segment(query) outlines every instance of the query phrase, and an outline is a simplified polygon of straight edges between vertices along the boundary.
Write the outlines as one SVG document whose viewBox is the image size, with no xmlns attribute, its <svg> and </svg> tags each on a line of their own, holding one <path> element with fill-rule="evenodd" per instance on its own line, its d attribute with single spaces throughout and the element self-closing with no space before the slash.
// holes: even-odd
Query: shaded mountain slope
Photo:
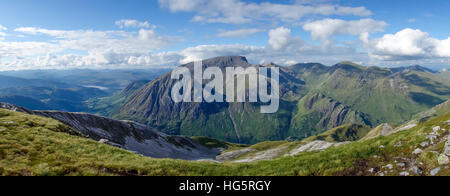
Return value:
<svg viewBox="0 0 450 196">
<path fill-rule="evenodd" d="M 48 110 L 52 107 L 43 102 L 38 100 L 33 99 L 28 97 L 13 95 L 0 95 L 0 102 L 11 103 L 35 110 Z"/>
<path fill-rule="evenodd" d="M 177 136 L 171 136 L 161 133 L 156 130 L 140 124 L 128 121 L 119 121 L 88 114 L 80 113 L 72 113 L 52 111 L 31 111 L 27 109 L 7 104 L 2 103 L 0 107 L 12 110 L 50 118 L 57 120 L 71 127 L 87 137 L 97 141 L 101 140 L 108 144 L 132 151 L 136 152 L 143 155 L 155 158 L 168 158 L 192 160 L 205 159 L 214 159 L 221 150 L 214 148 L 208 148 L 201 145 L 197 142 L 187 137 Z"/>
<path fill-rule="evenodd" d="M 291 105 L 288 101 L 284 101 L 280 111 L 287 111 L 274 114 L 259 114 L 260 109 L 258 104 L 248 103 L 174 103 L 170 95 L 172 86 L 177 82 L 170 79 L 170 72 L 160 78 L 153 81 L 134 93 L 121 108 L 119 114 L 115 115 L 114 118 L 128 119 L 148 124 L 170 134 L 213 137 L 233 142 L 252 143 L 269 139 L 277 140 L 285 138 L 285 133 L 289 126 Z M 224 57 L 205 60 L 203 63 L 204 67 L 217 66 L 223 68 L 231 66 L 238 67 L 249 67 L 254 65 L 249 64 L 245 58 L 241 57 Z M 287 75 L 280 76 L 280 80 L 287 80 L 291 76 Z M 193 62 L 184 66 L 193 69 Z"/>
</svg>

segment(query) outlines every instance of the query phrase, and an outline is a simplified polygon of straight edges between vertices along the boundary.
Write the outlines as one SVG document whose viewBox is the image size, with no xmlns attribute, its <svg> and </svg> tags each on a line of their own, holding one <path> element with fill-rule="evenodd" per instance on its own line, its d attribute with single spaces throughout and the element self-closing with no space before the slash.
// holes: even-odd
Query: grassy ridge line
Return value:
<svg viewBox="0 0 450 196">
<path fill-rule="evenodd" d="M 449 114 L 433 119 L 410 130 L 397 133 L 387 137 L 381 137 L 363 142 L 358 142 L 318 152 L 305 153 L 294 157 L 286 157 L 275 160 L 243 164 L 225 163 L 193 162 L 177 160 L 159 159 L 153 159 L 145 157 L 120 149 L 77 136 L 68 133 L 67 127 L 54 120 L 0 109 L 0 175 L 159 175 L 183 176 L 188 175 L 201 176 L 262 175 L 370 175 L 366 170 L 370 167 L 379 167 L 391 161 L 397 156 L 407 157 L 412 155 L 413 148 L 425 140 L 423 133 L 429 130 L 436 125 L 440 125 L 448 130 L 450 126 L 441 123 L 450 119 Z M 425 161 L 425 171 L 435 168 L 434 161 Z M 400 140 L 405 144 L 399 148 L 394 147 Z M 381 160 L 372 159 L 373 155 L 381 156 Z M 440 174 L 449 174 L 447 170 L 442 170 Z M 432 160 L 436 157 L 432 157 L 424 160 Z M 382 144 L 386 148 L 379 148 Z"/>
</svg>

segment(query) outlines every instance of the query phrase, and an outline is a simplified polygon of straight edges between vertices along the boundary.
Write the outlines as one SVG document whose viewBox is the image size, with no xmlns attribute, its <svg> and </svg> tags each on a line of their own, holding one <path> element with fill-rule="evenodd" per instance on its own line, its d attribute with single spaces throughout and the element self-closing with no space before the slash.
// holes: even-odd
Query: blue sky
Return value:
<svg viewBox="0 0 450 196">
<path fill-rule="evenodd" d="M 284 65 L 303 62 L 318 62 L 329 65 L 348 60 L 367 65 L 392 66 L 407 66 L 417 64 L 437 69 L 450 68 L 450 28 L 448 24 L 450 1 L 444 0 L 366 0 L 362 1 L 338 0 L 290 0 L 282 1 L 260 0 L 108 0 L 16 0 L 12 1 L 0 0 L 0 70 L 23 69 L 115 68 L 129 68 L 166 67 L 201 59 L 225 55 L 244 55 L 253 63 L 264 63 L 273 62 Z"/>
</svg>

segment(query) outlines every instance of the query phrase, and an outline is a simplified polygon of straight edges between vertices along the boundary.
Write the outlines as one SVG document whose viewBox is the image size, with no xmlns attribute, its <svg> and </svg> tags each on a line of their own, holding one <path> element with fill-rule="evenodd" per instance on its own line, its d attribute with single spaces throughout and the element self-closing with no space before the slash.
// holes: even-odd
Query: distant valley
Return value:
<svg viewBox="0 0 450 196">
<path fill-rule="evenodd" d="M 100 98 L 112 96 L 118 93 L 130 83 L 135 80 L 145 79 L 151 80 L 168 71 L 163 69 L 156 69 L 154 70 L 42 70 L 12 71 L 0 72 L 0 102 L 5 102 L 15 104 L 35 110 L 57 110 L 73 112 L 93 112 L 93 106 L 91 104 Z"/>
</svg>

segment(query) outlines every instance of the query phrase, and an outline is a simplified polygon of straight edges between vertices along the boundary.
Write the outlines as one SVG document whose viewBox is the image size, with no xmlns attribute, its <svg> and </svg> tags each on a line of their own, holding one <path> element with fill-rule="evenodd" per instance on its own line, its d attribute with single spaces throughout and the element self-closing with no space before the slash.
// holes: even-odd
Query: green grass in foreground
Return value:
<svg viewBox="0 0 450 196">
<path fill-rule="evenodd" d="M 447 130 L 450 128 L 447 123 L 441 123 L 450 119 L 450 115 L 445 115 L 426 122 L 411 130 L 402 132 L 386 137 L 381 137 L 367 141 L 349 144 L 319 152 L 314 152 L 302 154 L 295 157 L 286 157 L 274 160 L 242 164 L 226 163 L 193 162 L 180 160 L 152 159 L 81 137 L 71 129 L 54 120 L 0 109 L 0 175 L 56 175 L 130 175 L 213 176 L 224 176 L 237 175 L 241 176 L 256 175 L 270 176 L 281 175 L 371 175 L 366 171 L 372 167 L 381 167 L 393 161 L 396 156 L 409 157 L 417 145 L 425 140 L 424 132 L 429 132 L 433 126 L 439 125 Z M 427 152 L 419 159 L 423 160 L 425 172 L 437 167 L 436 157 Z M 443 169 L 438 175 L 450 175 L 448 169 Z M 402 147 L 394 147 L 399 141 L 403 143 Z M 442 145 L 433 150 L 442 151 Z M 263 143 L 256 148 L 265 148 Z M 374 154 L 382 158 L 374 159 Z M 386 148 L 379 148 L 382 144 Z"/>
</svg>

